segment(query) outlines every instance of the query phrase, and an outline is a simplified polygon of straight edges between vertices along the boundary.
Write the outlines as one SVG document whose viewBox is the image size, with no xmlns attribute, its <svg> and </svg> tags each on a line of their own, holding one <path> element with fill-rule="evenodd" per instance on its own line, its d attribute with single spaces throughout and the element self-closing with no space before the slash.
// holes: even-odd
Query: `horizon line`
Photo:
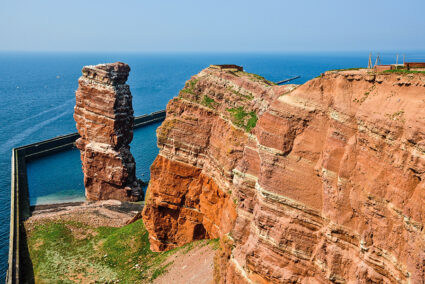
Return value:
<svg viewBox="0 0 425 284">
<path fill-rule="evenodd" d="M 263 54 L 268 53 L 272 54 L 285 53 L 333 53 L 331 52 L 340 53 L 345 53 L 349 52 L 358 53 L 387 53 L 420 52 L 425 52 L 425 48 L 423 49 L 383 49 L 379 50 L 375 49 L 366 50 L 368 49 L 348 50 L 343 49 L 339 50 L 245 50 L 241 51 L 235 50 L 220 50 L 218 51 L 210 50 L 159 50 L 161 51 L 155 50 L 0 50 L 0 53 L 69 53 L 135 53 L 158 54 L 186 53 L 209 54 L 233 54 L 237 53 L 246 54 L 252 54 L 259 53 Z"/>
</svg>

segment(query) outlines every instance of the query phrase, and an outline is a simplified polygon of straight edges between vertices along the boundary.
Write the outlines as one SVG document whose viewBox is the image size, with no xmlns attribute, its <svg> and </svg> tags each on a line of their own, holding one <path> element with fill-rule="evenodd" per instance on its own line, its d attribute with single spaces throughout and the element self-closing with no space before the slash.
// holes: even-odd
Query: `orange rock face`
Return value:
<svg viewBox="0 0 425 284">
<path fill-rule="evenodd" d="M 167 118 L 158 131 L 159 156 L 153 165 L 148 199 L 142 215 L 150 234 L 153 249 L 162 250 L 178 246 L 195 239 L 220 237 L 221 248 L 216 257 L 215 279 L 221 283 L 423 283 L 425 276 L 425 75 L 369 73 L 365 70 L 329 72 L 300 86 L 275 86 L 258 77 L 237 70 L 219 69 L 211 67 L 192 77 L 180 94 L 167 105 Z M 259 120 L 254 122 L 252 112 Z"/>
<path fill-rule="evenodd" d="M 76 93 L 76 105 L 74 111 L 74 117 L 78 131 L 81 137 L 77 140 L 76 145 L 80 149 L 87 200 L 97 200 L 114 199 L 132 201 L 141 200 L 142 194 L 139 180 L 135 177 L 135 162 L 130 150 L 129 144 L 133 137 L 133 128 L 134 120 L 132 104 L 132 98 L 129 87 L 126 83 L 130 69 L 127 64 L 118 62 L 111 64 L 103 64 L 95 66 L 85 66 L 82 71 L 83 75 L 79 80 L 79 87 Z"/>
</svg>

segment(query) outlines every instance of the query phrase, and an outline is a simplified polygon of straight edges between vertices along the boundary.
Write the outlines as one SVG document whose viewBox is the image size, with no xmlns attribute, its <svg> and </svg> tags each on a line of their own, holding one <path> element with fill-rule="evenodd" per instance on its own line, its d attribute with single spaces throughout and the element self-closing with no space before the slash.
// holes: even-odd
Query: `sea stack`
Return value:
<svg viewBox="0 0 425 284">
<path fill-rule="evenodd" d="M 79 86 L 76 92 L 76 105 L 74 109 L 74 117 L 77 129 L 81 137 L 76 142 L 76 147 L 80 149 L 86 194 L 87 200 L 98 200 L 115 199 L 125 201 L 136 201 L 142 199 L 141 181 L 135 177 L 135 161 L 131 153 L 129 144 L 132 140 L 134 121 L 131 92 L 129 87 L 126 83 L 130 69 L 129 65 L 119 62 L 109 64 L 102 64 L 94 66 L 85 66 L 82 70 L 83 75 L 79 79 Z"/>
</svg>

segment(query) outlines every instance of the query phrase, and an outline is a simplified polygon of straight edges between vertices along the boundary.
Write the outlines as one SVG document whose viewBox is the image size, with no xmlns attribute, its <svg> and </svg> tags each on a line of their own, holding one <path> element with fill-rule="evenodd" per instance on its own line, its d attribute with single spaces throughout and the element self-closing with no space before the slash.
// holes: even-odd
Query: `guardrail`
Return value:
<svg viewBox="0 0 425 284">
<path fill-rule="evenodd" d="M 23 221 L 29 217 L 31 213 L 30 211 L 29 194 L 26 167 L 26 161 L 53 154 L 64 150 L 74 148 L 76 139 L 80 137 L 78 133 L 71 133 L 73 134 L 64 135 L 43 141 L 15 148 L 12 149 L 11 168 L 11 202 L 10 225 L 9 250 L 8 259 L 8 267 L 6 279 L 6 284 L 29 283 L 33 283 L 32 266 L 30 261 L 26 239 L 25 230 L 23 226 Z M 134 129 L 142 127 L 157 122 L 164 121 L 166 114 L 164 110 L 149 114 L 135 117 L 134 122 Z"/>
</svg>

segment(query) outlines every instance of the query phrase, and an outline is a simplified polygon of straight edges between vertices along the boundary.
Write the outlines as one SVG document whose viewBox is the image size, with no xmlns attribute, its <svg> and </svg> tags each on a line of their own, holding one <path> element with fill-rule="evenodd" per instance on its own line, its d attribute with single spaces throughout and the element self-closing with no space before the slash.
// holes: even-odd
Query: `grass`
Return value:
<svg viewBox="0 0 425 284">
<path fill-rule="evenodd" d="M 214 109 L 219 105 L 215 100 L 206 95 L 204 95 L 203 100 L 202 98 L 201 104 L 209 108 Z"/>
<path fill-rule="evenodd" d="M 169 263 L 154 270 L 153 274 L 152 272 L 151 280 L 153 280 L 157 278 L 166 271 L 167 267 L 173 263 L 171 262 L 169 262 Z"/>
<path fill-rule="evenodd" d="M 259 75 L 253 73 L 249 73 L 244 71 L 238 71 L 233 73 L 236 75 L 241 74 L 242 74 L 258 81 L 264 82 L 265 83 L 269 85 L 276 85 L 275 83 L 270 81 Z"/>
<path fill-rule="evenodd" d="M 157 129 L 157 134 L 159 144 L 160 143 L 165 143 L 168 136 L 170 132 L 175 126 L 178 121 L 177 119 L 168 119 L 170 120 L 165 120 L 165 121 L 161 126 L 161 127 Z"/>
<path fill-rule="evenodd" d="M 215 238 L 217 239 L 212 239 L 206 240 L 207 245 L 211 245 L 214 250 L 218 250 L 220 247 L 220 242 L 219 238 Z"/>
<path fill-rule="evenodd" d="M 383 71 L 383 73 L 387 73 L 404 74 L 425 74 L 425 71 L 410 70 L 404 69 L 398 69 L 394 70 L 387 70 Z"/>
<path fill-rule="evenodd" d="M 395 112 L 391 114 L 385 114 L 385 116 L 392 120 L 398 121 L 402 121 L 404 122 L 403 116 L 404 114 L 404 110 L 400 110 L 400 111 Z"/>
<path fill-rule="evenodd" d="M 99 281 L 103 283 L 111 283 L 119 281 L 121 283 L 149 282 L 163 274 L 171 263 L 166 261 L 168 257 L 181 249 L 191 250 L 196 244 L 189 244 L 177 249 L 159 253 L 150 251 L 147 229 L 146 231 L 142 219 L 121 228 L 107 227 L 93 228 L 78 222 L 60 221 L 54 221 L 37 225 L 28 234 L 28 244 L 36 282 L 45 283 L 92 282 Z M 214 244 L 215 240 L 209 240 L 196 243 Z"/>
<path fill-rule="evenodd" d="M 235 108 L 227 109 L 227 110 L 231 115 L 232 121 L 235 125 L 242 128 L 246 131 L 248 132 L 255 127 L 258 119 L 256 114 L 254 111 L 248 112 L 245 111 L 243 107 L 239 107 Z"/>
<path fill-rule="evenodd" d="M 195 93 L 194 89 L 199 80 L 197 79 L 191 79 L 191 80 L 187 82 L 185 86 L 181 91 L 182 92 L 191 94 L 195 94 Z"/>
</svg>

